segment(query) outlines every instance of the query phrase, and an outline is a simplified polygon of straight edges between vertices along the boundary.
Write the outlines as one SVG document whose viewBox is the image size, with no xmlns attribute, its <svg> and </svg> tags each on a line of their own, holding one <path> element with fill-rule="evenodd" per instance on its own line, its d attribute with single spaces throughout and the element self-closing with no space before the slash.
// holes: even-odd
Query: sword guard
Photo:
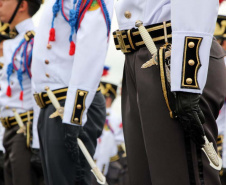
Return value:
<svg viewBox="0 0 226 185">
<path fill-rule="evenodd" d="M 205 138 L 205 143 L 202 149 L 208 159 L 210 163 L 210 166 L 215 169 L 219 171 L 222 169 L 222 160 L 218 155 L 214 147 L 213 148 L 213 143 L 208 141 L 207 137 L 205 135 L 204 140 Z"/>
<path fill-rule="evenodd" d="M 146 69 L 144 68 L 148 68 L 154 65 L 158 65 L 158 63 L 157 54 L 154 54 L 152 58 L 141 66 L 141 68 Z"/>
<path fill-rule="evenodd" d="M 48 117 L 52 119 L 53 118 L 55 118 L 59 116 L 63 119 L 64 111 L 64 107 L 61 107 L 59 108 L 53 113 Z"/>
<path fill-rule="evenodd" d="M 26 127 L 24 126 L 22 127 L 21 127 L 17 130 L 17 134 L 22 134 L 23 133 L 26 137 Z"/>
</svg>

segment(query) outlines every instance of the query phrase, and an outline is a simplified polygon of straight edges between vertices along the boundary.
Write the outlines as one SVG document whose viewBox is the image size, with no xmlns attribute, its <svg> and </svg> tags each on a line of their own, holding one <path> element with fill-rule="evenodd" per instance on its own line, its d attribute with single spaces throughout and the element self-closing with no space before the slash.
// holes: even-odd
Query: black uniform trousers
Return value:
<svg viewBox="0 0 226 185">
<path fill-rule="evenodd" d="M 5 131 L 3 141 L 3 143 L 5 150 L 4 175 L 5 181 L 5 185 L 35 185 L 34 181 L 35 175 L 30 162 L 31 157 L 31 153 L 30 149 L 27 148 L 26 143 L 26 137 L 22 134 L 18 134 L 16 133 L 20 126 L 16 125 L 6 130 Z"/>
<path fill-rule="evenodd" d="M 68 154 L 65 147 L 64 138 L 64 129 L 61 118 L 57 117 L 53 119 L 48 118 L 52 113 L 56 111 L 52 104 L 50 104 L 45 108 L 41 110 L 38 123 L 38 129 L 40 142 L 40 146 L 41 158 L 44 172 L 44 176 L 46 185 L 90 185 L 92 176 L 91 169 L 89 165 L 81 151 L 81 149 L 79 153 L 81 171 L 76 170 L 77 163 L 72 160 L 70 154 Z M 95 151 L 97 139 L 101 134 L 105 121 L 106 115 L 105 100 L 101 92 L 97 92 L 91 105 L 88 110 L 87 115 L 88 119 L 83 129 L 87 137 L 81 141 L 83 141 L 91 156 L 93 156 Z M 60 101 L 61 106 L 64 106 L 65 100 Z M 80 176 L 80 178 L 76 177 Z"/>
<path fill-rule="evenodd" d="M 151 58 L 150 52 L 145 47 L 133 53 L 126 54 L 126 58 L 124 70 L 122 92 L 122 110 L 123 124 L 128 161 L 128 166 L 131 185 L 220 185 L 219 172 L 210 167 L 209 162 L 204 154 L 189 138 L 185 137 L 183 130 L 179 122 L 170 118 L 169 113 L 163 95 L 160 78 L 159 66 L 155 65 L 146 69 L 141 69 L 142 65 Z M 217 130 L 216 121 L 219 111 L 225 100 L 226 86 L 226 74 L 224 60 L 223 58 L 224 54 L 219 44 L 213 40 L 210 56 L 208 76 L 206 85 L 201 98 L 200 105 L 204 113 L 206 120 L 204 126 L 207 137 L 216 147 Z"/>
</svg>

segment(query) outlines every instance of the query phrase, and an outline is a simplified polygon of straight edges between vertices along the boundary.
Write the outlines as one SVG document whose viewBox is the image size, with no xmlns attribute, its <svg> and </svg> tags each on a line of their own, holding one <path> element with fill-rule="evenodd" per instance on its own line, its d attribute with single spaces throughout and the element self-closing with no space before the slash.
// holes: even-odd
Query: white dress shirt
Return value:
<svg viewBox="0 0 226 185">
<path fill-rule="evenodd" d="M 3 137 L 5 129 L 2 124 L 0 120 L 0 151 L 6 152 L 5 151 L 5 150 L 3 146 Z M 4 56 L 0 57 L 0 65 L 4 65 L 4 57 L 2 57 Z M 0 69 L 0 80 L 1 82 L 1 78 L 3 69 L 4 68 Z M 0 112 L 0 118 L 1 116 L 1 110 Z M 1 85 L 0 87 L 0 92 L 1 90 Z"/>
<path fill-rule="evenodd" d="M 3 46 L 4 64 L 2 77 L 0 81 L 1 90 L 0 93 L 0 99 L 1 117 L 10 117 L 14 116 L 14 114 L 12 110 L 14 108 L 16 109 L 18 113 L 23 113 L 29 110 L 33 110 L 32 98 L 33 98 L 31 90 L 31 81 L 26 73 L 23 73 L 23 84 L 24 92 L 23 101 L 19 100 L 21 89 L 17 76 L 17 72 L 12 73 L 11 77 L 10 78 L 10 83 L 12 94 L 11 98 L 6 95 L 8 85 L 7 74 L 7 68 L 8 66 L 11 62 L 12 56 L 15 50 L 18 46 L 22 39 L 23 39 L 26 32 L 34 29 L 33 23 L 31 19 L 27 19 L 16 25 L 16 28 L 18 32 L 18 35 L 13 39 L 8 40 L 4 41 Z M 16 66 L 18 67 L 20 63 L 21 53 L 20 53 L 16 55 Z"/>
<path fill-rule="evenodd" d="M 209 57 L 211 44 L 218 12 L 219 4 L 218 0 L 147 0 L 118 0 L 115 5 L 118 22 L 120 30 L 130 29 L 135 27 L 135 22 L 139 20 L 143 21 L 144 25 L 149 25 L 166 21 L 171 20 L 172 26 L 172 44 L 171 67 L 171 91 L 181 91 L 197 93 L 201 93 L 204 87 L 206 82 L 209 62 Z M 203 38 L 200 48 L 199 52 L 201 67 L 198 72 L 198 76 L 197 80 L 199 85 L 199 89 L 181 88 L 182 68 L 185 40 L 186 36 L 199 37 Z M 129 16 L 124 15 L 126 11 L 130 11 L 131 15 L 131 18 L 125 18 Z"/>
<path fill-rule="evenodd" d="M 120 144 L 124 143 L 124 136 L 123 132 L 122 121 L 120 117 L 116 114 L 112 108 L 107 108 L 106 113 L 107 111 L 108 117 L 107 115 L 107 119 L 109 119 L 109 122 L 112 127 L 112 128 L 114 132 L 114 138 L 117 145 L 122 145 Z"/>
<path fill-rule="evenodd" d="M 107 108 L 106 113 L 107 111 L 107 115 L 106 119 L 111 127 L 112 129 L 113 130 L 105 129 L 104 129 L 101 136 L 97 141 L 97 145 L 95 153 L 94 158 L 99 169 L 102 170 L 104 165 L 104 172 L 105 176 L 107 174 L 110 160 L 110 158 L 116 155 L 118 151 L 118 147 L 117 146 L 122 144 L 124 141 L 123 131 L 121 125 L 121 121 L 111 108 Z"/>
<path fill-rule="evenodd" d="M 221 110 L 219 115 L 216 121 L 218 126 L 218 135 L 223 135 L 224 139 L 223 140 L 222 152 L 223 168 L 226 168 L 226 103 L 225 103 Z"/>
<path fill-rule="evenodd" d="M 72 114 L 75 102 L 77 89 L 82 90 L 89 91 L 85 101 L 85 109 L 82 118 L 82 125 L 84 125 L 87 119 L 87 111 L 93 99 L 99 84 L 102 73 L 108 46 L 107 29 L 105 21 L 100 8 L 93 11 L 87 11 L 79 29 L 77 35 L 73 34 L 73 40 L 75 41 L 76 47 L 75 55 L 71 56 L 69 54 L 70 43 L 68 39 L 71 31 L 71 27 L 64 19 L 59 12 L 55 20 L 54 27 L 56 31 L 56 41 L 50 43 L 52 47 L 51 49 L 47 49 L 47 45 L 49 36 L 49 31 L 51 27 L 52 16 L 52 7 L 56 0 L 50 0 L 46 2 L 39 26 L 36 33 L 33 55 L 32 73 L 34 82 L 36 87 L 36 92 L 44 92 L 47 85 L 52 90 L 68 87 L 66 102 L 64 108 L 64 116 L 63 123 L 76 125 L 71 122 Z M 73 0 L 64 0 L 64 7 L 65 13 L 68 17 L 70 8 L 72 8 Z M 111 18 L 112 17 L 113 9 L 113 0 L 107 0 L 106 5 Z M 47 59 L 48 64 L 44 63 Z"/>
<path fill-rule="evenodd" d="M 33 134 L 32 148 L 39 148 L 39 143 L 37 129 L 37 123 L 39 112 L 39 108 L 34 101 L 33 94 L 34 91 L 32 89 L 31 80 L 26 73 L 23 73 L 23 86 L 24 90 L 23 101 L 19 99 L 21 88 L 17 76 L 17 72 L 13 73 L 10 78 L 10 83 L 12 94 L 11 98 L 7 96 L 6 93 L 8 85 L 7 74 L 7 68 L 9 63 L 11 63 L 12 56 L 15 50 L 18 46 L 27 31 L 34 31 L 35 29 L 31 18 L 30 18 L 23 21 L 16 25 L 16 30 L 18 31 L 18 35 L 13 39 L 8 40 L 4 41 L 3 45 L 4 65 L 2 72 L 2 76 L 0 79 L 0 84 L 1 88 L 0 95 L 0 99 L 1 117 L 10 117 L 14 116 L 12 109 L 16 109 L 18 113 L 22 113 L 26 112 L 30 110 L 34 110 L 33 119 L 33 131 L 32 136 Z M 15 62 L 18 68 L 21 57 L 21 52 L 16 55 L 16 62 Z M 0 127 L 0 135 L 4 133 L 4 128 Z"/>
</svg>

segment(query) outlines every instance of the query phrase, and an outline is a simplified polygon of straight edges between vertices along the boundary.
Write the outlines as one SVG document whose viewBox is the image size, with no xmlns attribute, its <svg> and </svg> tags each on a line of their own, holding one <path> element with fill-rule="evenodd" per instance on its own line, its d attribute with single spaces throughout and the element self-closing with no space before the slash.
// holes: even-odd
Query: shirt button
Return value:
<svg viewBox="0 0 226 185">
<path fill-rule="evenodd" d="M 82 107 L 79 103 L 77 106 L 77 109 L 81 109 Z"/>
<path fill-rule="evenodd" d="M 132 18 L 131 17 L 131 12 L 129 11 L 125 11 L 124 16 L 128 19 Z"/>
<path fill-rule="evenodd" d="M 49 44 L 47 44 L 47 49 L 51 50 L 50 49 L 53 47 Z"/>
<path fill-rule="evenodd" d="M 46 72 L 46 77 L 49 78 L 51 76 L 47 73 Z"/>
<path fill-rule="evenodd" d="M 49 61 L 47 60 L 45 60 L 45 64 L 49 64 Z"/>
</svg>

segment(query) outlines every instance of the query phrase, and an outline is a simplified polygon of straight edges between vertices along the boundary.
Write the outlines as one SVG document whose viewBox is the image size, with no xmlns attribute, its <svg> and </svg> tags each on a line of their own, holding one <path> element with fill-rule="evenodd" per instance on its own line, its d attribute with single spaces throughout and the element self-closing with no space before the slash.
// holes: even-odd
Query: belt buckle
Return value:
<svg viewBox="0 0 226 185">
<path fill-rule="evenodd" d="M 7 126 L 5 122 L 6 122 L 4 118 L 0 118 L 0 120 L 4 128 L 5 127 L 6 129 Z"/>
<path fill-rule="evenodd" d="M 4 117 L 6 118 L 0 118 L 1 122 L 3 126 L 3 127 L 8 128 L 10 128 L 11 127 L 9 123 L 8 117 Z"/>
<path fill-rule="evenodd" d="M 121 50 L 123 53 L 126 53 L 131 52 L 127 50 L 125 43 L 123 38 L 122 31 L 117 30 L 116 32 L 116 36 Z"/>
<path fill-rule="evenodd" d="M 41 97 L 41 93 L 36 93 L 34 94 L 33 95 L 35 100 L 37 104 L 40 108 L 44 108 L 45 106 L 45 105 L 42 100 Z"/>
</svg>

